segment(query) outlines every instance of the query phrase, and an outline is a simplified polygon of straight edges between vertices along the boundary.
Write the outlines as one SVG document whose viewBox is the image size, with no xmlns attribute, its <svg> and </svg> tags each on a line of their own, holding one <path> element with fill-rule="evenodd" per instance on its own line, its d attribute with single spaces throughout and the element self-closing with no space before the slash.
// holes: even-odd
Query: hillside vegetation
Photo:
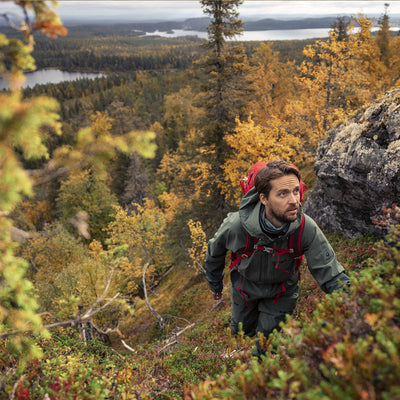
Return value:
<svg viewBox="0 0 400 400">
<path fill-rule="evenodd" d="M 207 242 L 228 212 L 236 210 L 241 194 L 239 181 L 255 161 L 282 158 L 298 165 L 310 192 L 314 185 L 313 161 L 319 142 L 332 127 L 400 83 L 400 37 L 390 35 L 386 11 L 375 36 L 371 34 L 372 21 L 365 16 L 358 16 L 359 32 L 340 18 L 333 27 L 328 40 L 249 44 L 225 42 L 242 27 L 234 10 L 242 2 L 234 0 L 221 2 L 232 6 L 223 25 L 214 23 L 209 40 L 140 38 L 117 29 L 100 33 L 97 27 L 67 32 L 52 9 L 43 1 L 20 2 L 21 11 L 33 10 L 34 20 L 21 20 L 20 32 L 0 34 L 0 74 L 9 80 L 13 89 L 0 93 L 0 399 L 279 399 L 394 399 L 400 397 L 399 330 L 399 284 L 400 210 L 390 203 L 379 220 L 382 236 L 364 235 L 352 240 L 338 233 L 326 233 L 338 257 L 353 281 L 348 293 L 324 295 L 309 274 L 306 263 L 302 264 L 301 297 L 294 314 L 271 336 L 262 340 L 268 354 L 260 362 L 250 356 L 256 339 L 231 335 L 229 289 L 225 290 L 222 301 L 213 301 L 204 276 L 204 256 Z M 24 73 L 38 66 L 108 72 L 103 78 L 18 89 Z M 225 275 L 225 288 L 229 287 L 229 273 Z"/>
</svg>

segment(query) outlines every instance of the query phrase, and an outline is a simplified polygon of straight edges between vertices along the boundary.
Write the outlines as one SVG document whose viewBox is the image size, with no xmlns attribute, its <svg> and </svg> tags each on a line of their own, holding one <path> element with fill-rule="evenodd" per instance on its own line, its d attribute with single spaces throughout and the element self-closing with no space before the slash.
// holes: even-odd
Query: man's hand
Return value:
<svg viewBox="0 0 400 400">
<path fill-rule="evenodd" d="M 211 292 L 213 296 L 214 300 L 220 300 L 222 297 L 222 292 L 218 293 L 215 293 L 211 291 Z"/>
</svg>

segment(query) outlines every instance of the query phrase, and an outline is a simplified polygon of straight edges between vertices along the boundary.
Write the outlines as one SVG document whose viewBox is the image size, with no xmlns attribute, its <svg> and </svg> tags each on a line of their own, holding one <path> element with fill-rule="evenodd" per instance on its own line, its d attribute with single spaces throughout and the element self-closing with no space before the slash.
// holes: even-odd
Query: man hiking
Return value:
<svg viewBox="0 0 400 400">
<path fill-rule="evenodd" d="M 232 329 L 234 335 L 238 333 L 240 323 L 245 334 L 252 337 L 261 332 L 266 338 L 294 310 L 299 294 L 299 269 L 303 253 L 306 257 L 308 268 L 323 291 L 329 293 L 348 285 L 350 280 L 343 267 L 338 261 L 332 248 L 325 236 L 313 219 L 303 213 L 301 204 L 303 185 L 299 171 L 294 165 L 279 160 L 270 162 L 255 175 L 254 186 L 243 197 L 237 212 L 229 213 L 214 236 L 208 243 L 205 266 L 209 285 L 214 299 L 219 300 L 222 295 L 226 251 L 232 251 L 231 277 Z M 253 354 L 259 357 L 264 353 L 257 342 L 257 351 Z"/>
</svg>

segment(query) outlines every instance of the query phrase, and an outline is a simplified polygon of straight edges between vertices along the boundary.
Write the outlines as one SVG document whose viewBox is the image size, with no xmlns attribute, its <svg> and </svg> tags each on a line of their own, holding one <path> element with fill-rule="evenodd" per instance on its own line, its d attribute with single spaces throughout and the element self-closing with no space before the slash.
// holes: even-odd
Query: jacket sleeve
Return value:
<svg viewBox="0 0 400 400">
<path fill-rule="evenodd" d="M 346 274 L 343 267 L 339 262 L 332 247 L 324 234 L 314 221 L 310 217 L 306 216 L 305 226 L 302 238 L 302 247 L 307 260 L 308 267 L 313 277 L 324 292 L 329 293 L 339 289 L 346 290 L 346 288 L 350 283 L 350 279 Z"/>
<path fill-rule="evenodd" d="M 210 289 L 215 293 L 220 293 L 223 289 L 223 282 L 226 254 L 228 250 L 228 244 L 229 236 L 231 235 L 232 221 L 234 219 L 233 214 L 228 214 L 213 238 L 209 240 L 207 249 L 205 262 L 206 276 Z"/>
</svg>

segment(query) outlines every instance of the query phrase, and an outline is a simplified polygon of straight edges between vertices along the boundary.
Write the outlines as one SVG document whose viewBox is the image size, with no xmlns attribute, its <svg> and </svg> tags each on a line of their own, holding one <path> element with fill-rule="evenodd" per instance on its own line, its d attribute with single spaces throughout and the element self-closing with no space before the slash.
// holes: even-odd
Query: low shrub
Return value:
<svg viewBox="0 0 400 400">
<path fill-rule="evenodd" d="M 300 311 L 299 318 L 291 317 L 279 333 L 275 331 L 266 341 L 267 355 L 260 364 L 255 359 L 239 365 L 233 373 L 222 374 L 216 379 L 208 379 L 196 386 L 185 390 L 185 399 L 293 399 L 300 400 L 335 399 L 391 399 L 400 398 L 400 359 L 399 355 L 400 343 L 400 226 L 395 226 L 386 240 L 376 244 L 376 258 L 367 260 L 362 269 L 356 268 L 352 274 L 352 282 L 350 293 L 334 293 L 316 301 L 312 317 L 304 318 Z"/>
</svg>

